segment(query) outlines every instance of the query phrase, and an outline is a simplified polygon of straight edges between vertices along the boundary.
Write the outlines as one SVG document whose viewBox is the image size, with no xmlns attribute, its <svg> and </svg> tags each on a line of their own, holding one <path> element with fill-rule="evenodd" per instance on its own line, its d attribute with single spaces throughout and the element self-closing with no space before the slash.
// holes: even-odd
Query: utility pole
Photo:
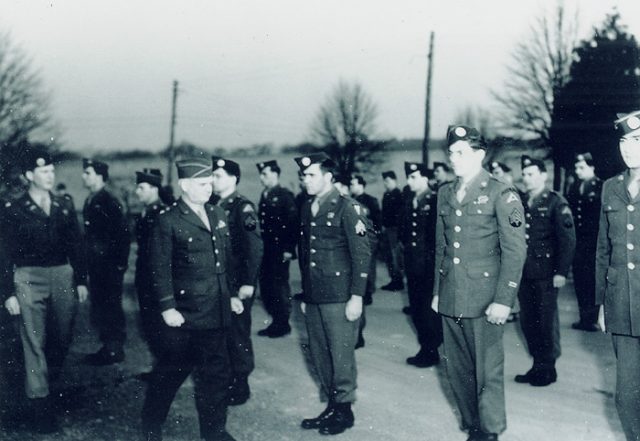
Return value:
<svg viewBox="0 0 640 441">
<path fill-rule="evenodd" d="M 173 84 L 172 113 L 171 118 L 170 136 L 170 140 L 168 148 L 168 158 L 167 181 L 167 185 L 171 187 L 172 181 L 172 175 L 173 165 L 175 160 L 174 143 L 174 137 L 176 121 L 176 108 L 178 89 L 178 81 L 174 79 Z"/>
<path fill-rule="evenodd" d="M 428 165 L 429 155 L 430 122 L 431 85 L 432 81 L 433 60 L 434 44 L 434 32 L 431 30 L 428 58 L 428 66 L 426 84 L 425 120 L 424 136 L 422 145 L 423 163 Z"/>
</svg>

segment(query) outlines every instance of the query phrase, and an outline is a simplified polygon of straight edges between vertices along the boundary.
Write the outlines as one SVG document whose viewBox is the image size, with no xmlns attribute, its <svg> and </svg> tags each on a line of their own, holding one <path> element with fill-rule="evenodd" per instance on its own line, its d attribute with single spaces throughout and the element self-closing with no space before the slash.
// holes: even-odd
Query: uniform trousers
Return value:
<svg viewBox="0 0 640 441">
<path fill-rule="evenodd" d="M 166 420 L 171 404 L 178 390 L 189 375 L 193 374 L 196 408 L 198 413 L 201 438 L 212 439 L 225 427 L 227 410 L 226 397 L 230 380 L 228 354 L 226 341 L 227 337 L 225 330 L 206 330 L 184 329 L 180 327 L 171 328 L 165 325 L 162 332 L 163 351 L 152 372 L 142 412 L 142 425 L 144 430 L 157 430 Z"/>
<path fill-rule="evenodd" d="M 305 316 L 308 335 L 311 358 L 320 382 L 322 398 L 334 403 L 352 403 L 356 400 L 357 372 L 354 347 L 357 339 L 359 324 L 359 320 L 351 322 L 347 320 L 345 313 L 346 303 L 329 303 L 325 304 L 307 304 Z"/>
<path fill-rule="evenodd" d="M 15 292 L 21 311 L 20 334 L 23 348 L 26 374 L 25 381 L 26 396 L 30 398 L 41 398 L 49 396 L 49 379 L 58 376 L 72 340 L 72 333 L 78 302 L 73 282 L 73 269 L 68 265 L 47 267 L 18 267 L 14 273 Z"/>
<path fill-rule="evenodd" d="M 291 295 L 289 283 L 289 271 L 290 261 L 283 262 L 282 252 L 279 248 L 275 249 L 270 249 L 265 243 L 264 253 L 259 277 L 259 281 L 261 296 L 266 310 L 273 319 L 274 323 L 281 324 L 288 323 L 291 306 Z"/>
<path fill-rule="evenodd" d="M 582 238 L 578 237 L 573 265 L 574 284 L 579 310 L 580 322 L 586 324 L 596 324 L 598 316 L 599 307 L 595 305 L 595 265 L 596 243 L 594 239 L 590 238 Z"/>
<path fill-rule="evenodd" d="M 136 289 L 138 298 L 142 335 L 147 343 L 149 350 L 154 357 L 158 358 L 162 347 L 160 339 L 160 333 L 164 323 L 157 303 L 153 301 L 153 296 L 152 287 L 150 282 L 136 282 Z"/>
<path fill-rule="evenodd" d="M 612 334 L 613 346 L 617 361 L 616 395 L 615 400 L 618 413 L 627 441 L 640 441 L 640 338 L 638 337 L 616 334 Z"/>
<path fill-rule="evenodd" d="M 425 271 L 419 273 L 407 272 L 407 287 L 412 321 L 416 330 L 417 335 L 421 350 L 430 353 L 436 357 L 438 354 L 437 350 L 443 339 L 442 322 L 440 317 L 431 307 L 434 279 L 434 274 L 433 269 L 429 270 L 425 269 Z"/>
<path fill-rule="evenodd" d="M 521 307 L 520 316 L 520 321 L 530 354 L 533 358 L 533 367 L 539 369 L 554 369 L 556 359 L 561 355 L 560 344 L 559 322 L 557 300 L 558 290 L 553 287 L 552 279 L 530 279 L 522 278 L 518 295 Z"/>
<path fill-rule="evenodd" d="M 443 324 L 444 348 L 446 359 L 446 371 L 462 421 L 462 430 L 479 429 L 487 433 L 500 433 L 506 429 L 506 422 L 503 367 L 504 365 L 503 334 L 504 327 L 488 323 L 485 317 L 473 318 L 455 318 L 442 316 Z"/>
<path fill-rule="evenodd" d="M 91 323 L 97 329 L 100 340 L 107 349 L 122 349 L 126 336 L 125 326 L 126 322 L 122 304 L 123 284 L 124 273 L 116 268 L 113 264 L 105 262 L 91 262 L 89 266 L 90 311 Z"/>
<path fill-rule="evenodd" d="M 403 282 L 402 268 L 401 264 L 402 260 L 398 236 L 398 227 L 388 227 L 383 230 L 382 239 L 385 256 L 385 260 L 390 279 L 392 283 L 399 283 Z"/>
<path fill-rule="evenodd" d="M 228 345 L 231 371 L 234 376 L 239 377 L 248 377 L 254 368 L 254 355 L 251 337 L 251 313 L 253 302 L 253 297 L 242 300 L 244 311 L 240 314 L 232 313 L 228 333 Z"/>
</svg>

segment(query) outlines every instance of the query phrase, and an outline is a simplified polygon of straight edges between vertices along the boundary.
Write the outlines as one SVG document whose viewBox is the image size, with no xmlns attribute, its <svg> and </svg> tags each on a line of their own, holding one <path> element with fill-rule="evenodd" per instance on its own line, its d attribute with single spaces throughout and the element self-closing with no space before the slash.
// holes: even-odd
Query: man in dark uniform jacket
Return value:
<svg viewBox="0 0 640 441">
<path fill-rule="evenodd" d="M 503 367 L 504 363 L 503 328 L 513 305 L 526 256 L 523 207 L 516 190 L 491 175 L 481 167 L 486 154 L 486 143 L 476 129 L 463 126 L 450 126 L 447 135 L 449 156 L 458 181 L 441 186 L 438 195 L 438 218 L 436 227 L 434 298 L 431 307 L 442 315 L 443 323 L 444 350 L 447 358 L 447 374 L 462 421 L 462 430 L 469 430 L 469 441 L 498 440 L 498 434 L 506 428 Z"/>
<path fill-rule="evenodd" d="M 162 323 L 158 306 L 154 301 L 150 260 L 151 235 L 160 211 L 167 207 L 160 198 L 159 192 L 162 186 L 162 175 L 159 169 L 152 169 L 146 168 L 141 171 L 136 171 L 136 195 L 144 206 L 141 214 L 136 220 L 137 257 L 136 261 L 135 284 L 139 304 L 142 333 L 152 354 L 157 358 L 160 350 L 159 335 Z"/>
<path fill-rule="evenodd" d="M 394 171 L 387 171 L 382 173 L 383 183 L 385 187 L 385 192 L 382 199 L 381 222 L 383 247 L 388 271 L 391 281 L 387 284 L 382 286 L 381 289 L 389 291 L 398 291 L 404 289 L 403 273 L 402 271 L 398 232 L 401 214 L 404 206 L 402 191 L 398 188 L 397 181 L 397 177 Z"/>
<path fill-rule="evenodd" d="M 598 322 L 602 330 L 612 334 L 613 346 L 617 361 L 616 395 L 615 402 L 627 441 L 637 441 L 640 437 L 640 356 L 640 191 L 640 110 L 627 114 L 619 114 L 615 123 L 620 140 L 620 151 L 627 168 L 624 172 L 605 181 L 602 192 L 602 200 L 596 256 L 596 304 L 600 306 Z"/>
<path fill-rule="evenodd" d="M 54 196 L 51 192 L 55 178 L 54 166 L 48 152 L 31 147 L 25 154 L 22 171 L 29 184 L 29 190 L 15 201 L 5 203 L 1 229 L 6 252 L 4 264 L 10 273 L 5 272 L 0 289 L 3 303 L 10 315 L 21 315 L 20 334 L 24 355 L 26 395 L 33 405 L 33 427 L 40 433 L 52 433 L 58 429 L 55 417 L 55 410 L 49 401 L 50 381 L 57 379 L 72 339 L 73 322 L 76 315 L 78 301 L 83 302 L 87 297 L 87 271 L 82 239 L 74 205 L 70 198 Z"/>
<path fill-rule="evenodd" d="M 85 362 L 94 365 L 105 365 L 120 362 L 124 359 L 123 347 L 126 336 L 125 328 L 126 324 L 122 303 L 123 283 L 124 273 L 128 266 L 130 239 L 127 221 L 120 203 L 105 187 L 109 178 L 108 165 L 103 162 L 83 158 L 83 170 L 82 177 L 85 187 L 91 191 L 84 204 L 83 212 L 89 271 L 89 285 L 91 293 L 91 319 L 98 332 L 102 347 L 99 351 L 86 357 Z"/>
<path fill-rule="evenodd" d="M 229 405 L 239 405 L 245 403 L 250 397 L 248 378 L 254 367 L 254 355 L 251 338 L 251 312 L 263 251 L 263 247 L 257 214 L 253 203 L 245 197 L 237 192 L 237 186 L 240 181 L 241 173 L 239 164 L 234 161 L 213 156 L 212 160 L 213 166 L 213 191 L 218 197 L 217 205 L 224 210 L 228 220 L 231 244 L 229 262 L 227 272 L 232 296 L 237 298 L 243 303 L 243 312 L 232 316 L 228 337 L 231 372 L 233 376 L 228 398 Z"/>
<path fill-rule="evenodd" d="M 362 207 L 347 196 L 341 195 L 333 185 L 333 177 L 336 170 L 335 163 L 324 154 L 316 154 L 295 159 L 304 176 L 307 191 L 314 198 L 306 203 L 302 211 L 300 244 L 303 272 L 304 300 L 301 306 L 305 315 L 312 361 L 320 381 L 322 397 L 329 401 L 326 408 L 318 417 L 302 420 L 303 429 L 318 429 L 322 434 L 329 435 L 341 433 L 353 426 L 354 418 L 351 406 L 355 400 L 356 382 L 355 346 L 363 304 L 362 297 L 365 293 L 367 274 L 370 264 L 370 246 L 365 225 L 361 218 Z"/>
<path fill-rule="evenodd" d="M 259 331 L 257 335 L 275 338 L 289 334 L 291 330 L 289 322 L 291 296 L 289 282 L 289 271 L 290 261 L 295 258 L 295 249 L 299 233 L 296 207 L 293 192 L 279 185 L 279 181 L 281 169 L 275 160 L 257 163 L 260 179 L 265 188 L 261 196 L 258 210 L 264 248 L 264 252 L 259 279 L 261 296 L 267 311 L 272 317 L 272 323 L 266 328 Z"/>
<path fill-rule="evenodd" d="M 546 189 L 547 176 L 545 162 L 525 155 L 521 157 L 523 185 L 525 189 L 524 204 L 526 216 L 527 259 L 524 267 L 518 295 L 521 309 L 520 320 L 530 354 L 533 358 L 533 366 L 525 375 L 516 375 L 515 382 L 528 383 L 533 386 L 546 386 L 556 381 L 557 375 L 555 368 L 556 359 L 560 356 L 560 342 L 558 308 L 557 302 L 558 292 L 565 284 L 574 254 L 576 240 L 572 213 L 567 201 L 559 193 Z"/>
<path fill-rule="evenodd" d="M 417 334 L 420 347 L 419 352 L 414 356 L 407 358 L 406 363 L 422 368 L 433 366 L 439 363 L 438 347 L 442 342 L 442 326 L 440 317 L 431 308 L 434 281 L 435 231 L 437 216 L 437 196 L 429 187 L 430 172 L 425 164 L 405 162 L 405 171 L 408 184 L 415 195 L 413 199 L 407 202 L 401 211 L 401 216 L 399 234 L 404 250 L 410 312 Z"/>
<path fill-rule="evenodd" d="M 602 182 L 595 174 L 595 169 L 592 155 L 588 153 L 583 153 L 576 156 L 575 165 L 576 181 L 572 184 L 567 193 L 567 198 L 575 218 L 576 244 L 576 250 L 573 265 L 573 269 L 575 292 L 578 303 L 580 320 L 572 324 L 572 328 L 592 332 L 597 330 L 597 322 L 598 308 L 595 304 L 595 257 L 601 202 Z"/>
<path fill-rule="evenodd" d="M 222 208 L 207 203 L 212 193 L 212 170 L 210 161 L 196 158 L 177 162 L 178 177 L 182 195 L 178 201 L 160 213 L 157 224 L 153 231 L 150 254 L 154 293 L 164 324 L 161 333 L 163 349 L 151 376 L 142 412 L 142 427 L 145 440 L 162 440 L 161 428 L 167 416 L 172 400 L 185 379 L 193 372 L 196 407 L 198 413 L 201 437 L 208 441 L 234 440 L 225 430 L 227 404 L 226 399 L 230 376 L 226 329 L 229 325 L 231 309 L 236 313 L 242 312 L 242 304 L 237 297 L 231 299 L 226 271 L 231 247 L 227 219 Z"/>
</svg>

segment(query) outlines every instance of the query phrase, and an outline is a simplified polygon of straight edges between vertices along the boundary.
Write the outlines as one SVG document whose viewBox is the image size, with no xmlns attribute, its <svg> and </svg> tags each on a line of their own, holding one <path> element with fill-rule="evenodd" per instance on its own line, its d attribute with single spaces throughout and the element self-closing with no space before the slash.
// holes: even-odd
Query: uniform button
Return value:
<svg viewBox="0 0 640 441">
<path fill-rule="evenodd" d="M 483 275 L 485 277 L 489 277 L 489 273 L 488 272 L 484 272 Z"/>
<path fill-rule="evenodd" d="M 525 234 L 525 239 L 529 240 L 528 239 L 531 237 L 527 234 Z"/>
<path fill-rule="evenodd" d="M 456 216 L 462 216 L 462 211 L 458 209 L 455 212 Z"/>
<path fill-rule="evenodd" d="M 577 211 L 581 211 L 581 207 L 579 207 L 578 206 Z"/>
<path fill-rule="evenodd" d="M 482 210 L 478 209 L 477 212 L 478 214 L 482 214 Z"/>
<path fill-rule="evenodd" d="M 326 224 L 327 226 L 331 226 L 332 224 L 329 220 Z"/>
<path fill-rule="evenodd" d="M 580 219 L 583 217 L 579 214 L 578 216 L 577 214 L 577 218 Z"/>
<path fill-rule="evenodd" d="M 528 228 L 530 228 L 530 224 L 528 223 L 526 223 L 525 227 Z"/>
<path fill-rule="evenodd" d="M 627 224 L 627 228 L 629 231 L 633 231 L 634 230 L 634 226 L 631 224 Z"/>
<path fill-rule="evenodd" d="M 315 240 L 317 238 L 313 235 L 311 235 L 310 238 L 311 240 Z"/>
<path fill-rule="evenodd" d="M 636 208 L 632 205 L 628 205 L 627 208 L 628 211 L 633 212 L 635 209 Z"/>
<path fill-rule="evenodd" d="M 85 221 L 84 224 L 86 225 L 90 225 L 90 222 L 89 221 Z"/>
<path fill-rule="evenodd" d="M 412 226 L 417 226 L 417 224 L 418 223 L 414 222 L 413 221 Z"/>
<path fill-rule="evenodd" d="M 455 249 L 460 248 L 460 243 L 458 242 L 454 242 L 453 245 Z"/>
<path fill-rule="evenodd" d="M 416 242 L 412 242 L 411 244 L 413 247 L 417 246 Z"/>
<path fill-rule="evenodd" d="M 526 213 L 526 217 L 529 218 L 531 217 L 531 214 L 530 213 Z"/>
<path fill-rule="evenodd" d="M 412 236 L 416 236 L 418 234 L 415 232 L 416 231 L 412 232 Z"/>
<path fill-rule="evenodd" d="M 185 290 L 183 289 L 179 291 L 179 294 L 185 294 Z"/>
<path fill-rule="evenodd" d="M 634 245 L 630 243 L 627 244 L 627 249 L 630 250 L 634 250 Z"/>
<path fill-rule="evenodd" d="M 220 262 L 216 262 L 216 267 L 220 267 Z"/>
<path fill-rule="evenodd" d="M 455 264 L 459 264 L 460 263 L 460 259 L 458 257 L 454 257 L 453 259 L 453 263 Z"/>
<path fill-rule="evenodd" d="M 461 227 L 459 226 L 455 226 L 454 229 L 455 232 L 461 232 Z"/>
<path fill-rule="evenodd" d="M 315 267 L 316 265 L 316 263 L 315 262 L 311 262 L 310 265 L 311 267 Z"/>
<path fill-rule="evenodd" d="M 417 217 L 417 213 L 413 212 L 412 216 L 415 217 Z"/>
<path fill-rule="evenodd" d="M 316 223 L 315 222 L 311 222 L 310 225 L 312 226 L 316 226 Z"/>
<path fill-rule="evenodd" d="M 314 249 L 310 249 L 310 253 L 312 254 L 315 254 L 316 252 L 316 250 Z"/>
<path fill-rule="evenodd" d="M 629 270 L 633 270 L 635 267 L 635 265 L 631 262 L 630 261 L 627 265 L 627 266 Z"/>
</svg>

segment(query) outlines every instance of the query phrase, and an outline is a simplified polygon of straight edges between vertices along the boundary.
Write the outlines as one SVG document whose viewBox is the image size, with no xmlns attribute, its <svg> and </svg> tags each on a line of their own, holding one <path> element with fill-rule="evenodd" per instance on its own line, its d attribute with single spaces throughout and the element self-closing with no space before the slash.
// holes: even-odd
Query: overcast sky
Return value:
<svg viewBox="0 0 640 441">
<path fill-rule="evenodd" d="M 61 127 L 64 146 L 76 150 L 131 149 L 160 149 L 168 145 L 172 80 L 180 81 L 176 142 L 189 141 L 204 147 L 245 146 L 257 143 L 294 144 L 309 138 L 311 122 L 318 108 L 339 79 L 360 80 L 379 107 L 378 134 L 400 138 L 420 138 L 424 129 L 425 85 L 429 31 L 436 32 L 432 111 L 432 136 L 440 138 L 457 113 L 467 106 L 493 107 L 488 90 L 500 87 L 505 75 L 505 64 L 517 40 L 528 36 L 530 23 L 546 8 L 553 9 L 556 0 L 455 0 L 439 1 L 417 0 L 244 0 L 150 0 L 66 0 L 0 0 L 0 31 L 9 31 L 14 41 L 30 54 L 52 96 L 54 116 Z M 630 31 L 640 37 L 640 0 L 566 0 L 567 6 L 579 5 L 582 37 L 616 5 Z"/>
</svg>

